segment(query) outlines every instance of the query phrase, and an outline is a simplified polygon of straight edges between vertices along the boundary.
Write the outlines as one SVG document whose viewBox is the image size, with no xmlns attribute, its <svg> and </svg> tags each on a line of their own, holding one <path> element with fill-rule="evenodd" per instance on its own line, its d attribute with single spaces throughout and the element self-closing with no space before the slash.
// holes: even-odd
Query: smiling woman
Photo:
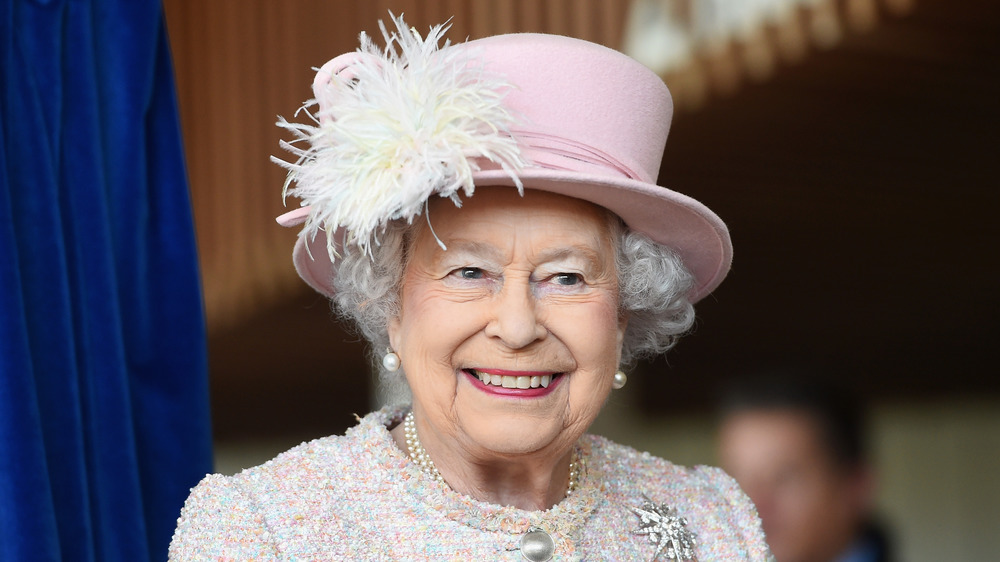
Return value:
<svg viewBox="0 0 1000 562">
<path fill-rule="evenodd" d="M 437 47 L 443 28 L 433 28 L 425 40 L 397 18 L 397 33 L 384 32 L 388 48 L 380 53 L 364 36 L 361 51 L 334 58 L 317 74 L 315 124 L 279 123 L 299 136 L 288 148 L 300 158 L 289 168 L 289 194 L 302 198 L 303 207 L 278 218 L 286 226 L 304 225 L 293 255 L 298 272 L 309 285 L 331 298 L 340 316 L 355 323 L 371 343 L 384 385 L 395 386 L 400 403 L 370 414 L 346 434 L 313 441 L 234 477 L 209 476 L 191 493 L 171 546 L 171 559 L 507 560 L 764 560 L 769 557 L 754 507 L 731 479 L 715 468 L 684 468 L 586 433 L 612 391 L 627 382 L 623 370 L 636 358 L 665 351 L 693 323 L 693 303 L 716 287 L 728 270 L 731 250 L 726 226 L 709 210 L 685 195 L 654 185 L 673 108 L 666 88 L 656 75 L 619 53 L 566 37 L 522 34 Z"/>
</svg>

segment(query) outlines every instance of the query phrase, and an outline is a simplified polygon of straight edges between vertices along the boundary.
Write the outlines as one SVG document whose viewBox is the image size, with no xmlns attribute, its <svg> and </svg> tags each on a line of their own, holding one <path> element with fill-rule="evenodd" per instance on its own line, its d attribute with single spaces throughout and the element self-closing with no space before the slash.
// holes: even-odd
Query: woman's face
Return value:
<svg viewBox="0 0 1000 562">
<path fill-rule="evenodd" d="M 422 219 L 416 228 L 402 285 L 400 316 L 389 324 L 390 341 L 401 359 L 410 386 L 424 441 L 436 441 L 477 456 L 564 452 L 589 426 L 606 400 L 618 362 L 626 322 L 619 316 L 614 252 L 606 211 L 584 201 L 548 193 L 527 191 L 522 199 L 513 188 L 480 188 L 458 208 L 447 200 L 433 200 L 428 211 L 432 229 Z M 443 251 L 434 235 L 448 248 Z"/>
</svg>

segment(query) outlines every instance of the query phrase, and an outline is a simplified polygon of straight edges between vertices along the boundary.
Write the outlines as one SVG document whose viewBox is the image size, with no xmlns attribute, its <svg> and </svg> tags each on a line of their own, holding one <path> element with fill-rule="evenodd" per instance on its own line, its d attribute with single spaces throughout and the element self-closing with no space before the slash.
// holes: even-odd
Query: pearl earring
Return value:
<svg viewBox="0 0 1000 562">
<path fill-rule="evenodd" d="M 612 388 L 616 390 L 623 388 L 627 382 L 627 378 L 626 374 L 622 370 L 618 370 L 614 375 L 612 383 Z"/>
<path fill-rule="evenodd" d="M 400 359 L 398 355 L 389 348 L 387 348 L 386 353 L 382 359 L 382 365 L 387 371 L 394 372 L 398 370 L 400 366 Z"/>
</svg>

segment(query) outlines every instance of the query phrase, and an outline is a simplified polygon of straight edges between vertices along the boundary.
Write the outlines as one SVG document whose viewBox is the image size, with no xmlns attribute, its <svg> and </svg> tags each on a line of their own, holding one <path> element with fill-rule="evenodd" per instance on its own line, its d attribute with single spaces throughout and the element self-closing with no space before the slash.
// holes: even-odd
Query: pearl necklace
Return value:
<svg viewBox="0 0 1000 562">
<path fill-rule="evenodd" d="M 406 415 L 403 421 L 405 440 L 411 458 L 424 472 L 436 481 L 443 485 L 448 485 L 421 444 L 417 432 L 412 409 Z M 579 454 L 578 449 L 574 447 L 569 467 L 569 475 L 566 495 L 568 496 L 576 490 L 580 477 L 583 461 Z"/>
<path fill-rule="evenodd" d="M 405 440 L 411 459 L 427 474 L 441 484 L 446 484 L 442 476 L 422 446 L 419 440 L 416 429 L 413 412 L 411 411 L 406 414 L 404 421 L 404 426 Z"/>
</svg>

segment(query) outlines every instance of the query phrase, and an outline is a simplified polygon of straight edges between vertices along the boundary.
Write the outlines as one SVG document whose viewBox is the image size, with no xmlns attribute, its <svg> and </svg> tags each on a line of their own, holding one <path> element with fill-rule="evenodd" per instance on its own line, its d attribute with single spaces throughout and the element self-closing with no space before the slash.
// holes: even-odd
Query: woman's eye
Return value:
<svg viewBox="0 0 1000 562">
<path fill-rule="evenodd" d="M 484 273 L 482 269 L 473 267 L 464 267 L 457 271 L 458 275 L 463 279 L 481 279 L 484 277 Z"/>
<path fill-rule="evenodd" d="M 553 276 L 553 281 L 557 284 L 567 286 L 576 285 L 582 281 L 580 275 L 573 273 L 560 273 Z"/>
</svg>

